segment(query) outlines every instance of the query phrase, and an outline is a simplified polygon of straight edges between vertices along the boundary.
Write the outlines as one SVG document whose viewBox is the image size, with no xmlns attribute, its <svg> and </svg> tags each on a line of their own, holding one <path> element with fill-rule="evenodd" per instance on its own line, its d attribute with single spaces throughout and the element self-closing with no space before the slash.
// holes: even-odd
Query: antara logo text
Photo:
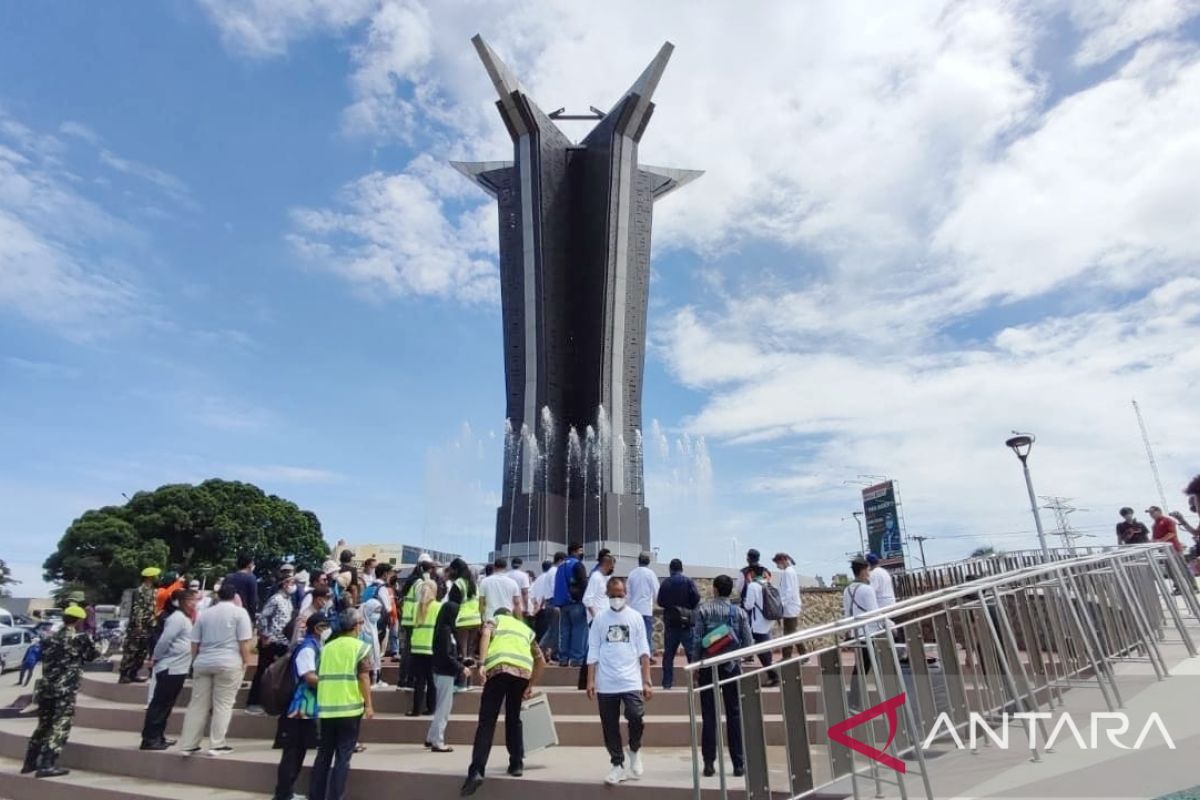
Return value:
<svg viewBox="0 0 1200 800">
<path fill-rule="evenodd" d="M 1049 732 L 1040 746 L 1046 749 L 1052 748 L 1064 736 L 1072 737 L 1081 750 L 1096 750 L 1107 744 L 1122 750 L 1140 750 L 1152 736 L 1173 751 L 1177 747 L 1158 712 L 1151 713 L 1133 737 L 1135 727 L 1125 712 L 1094 712 L 1088 715 L 1087 721 L 1082 727 L 1070 712 L 1055 714 L 1048 712 L 1022 712 L 1002 715 L 995 726 L 983 715 L 973 712 L 968 717 L 966 742 L 948 712 L 943 712 L 936 719 L 932 729 L 920 745 L 928 750 L 936 740 L 948 736 L 958 749 L 975 749 L 983 736 L 1001 749 L 1008 749 L 1010 726 L 1014 723 L 1029 731 L 1029 740 L 1021 739 L 1019 746 L 1038 746 L 1039 721 L 1047 723 Z M 894 740 L 898 729 L 898 710 L 907 700 L 903 692 L 830 727 L 828 733 L 829 739 L 901 773 L 906 773 L 906 763 L 886 752 Z M 889 728 L 886 743 L 880 749 L 849 736 L 848 731 L 879 716 L 885 716 Z"/>
</svg>

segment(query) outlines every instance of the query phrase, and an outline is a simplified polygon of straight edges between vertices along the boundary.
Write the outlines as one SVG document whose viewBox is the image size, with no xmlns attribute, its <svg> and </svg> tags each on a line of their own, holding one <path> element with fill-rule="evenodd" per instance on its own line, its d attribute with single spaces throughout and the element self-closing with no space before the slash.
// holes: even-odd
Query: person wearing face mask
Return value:
<svg viewBox="0 0 1200 800">
<path fill-rule="evenodd" d="M 247 698 L 246 713 L 257 715 L 265 714 L 259 702 L 262 678 L 270 664 L 286 653 L 290 642 L 288 626 L 295 614 L 291 598 L 294 588 L 294 580 L 289 576 L 280 580 L 276 587 L 276 591 L 268 601 L 257 619 L 259 635 L 258 661 Z"/>
<path fill-rule="evenodd" d="M 621 578 L 609 577 L 606 583 L 607 607 L 595 616 L 589 634 L 587 688 L 587 697 L 597 700 L 605 745 L 610 757 L 610 770 L 605 779 L 606 784 L 615 785 L 629 778 L 640 779 L 644 770 L 640 754 L 645 702 L 653 696 L 650 675 L 650 650 L 641 614 L 626 605 L 626 584 Z M 629 737 L 629 764 L 627 770 L 620 726 L 622 707 L 627 722 Z"/>
<path fill-rule="evenodd" d="M 288 709 L 280 719 L 278 737 L 282 751 L 277 771 L 277 783 L 272 800 L 291 800 L 295 783 L 300 773 L 308 751 L 317 747 L 317 696 L 318 674 L 321 648 L 331 635 L 329 620 L 324 612 L 317 611 L 307 616 L 304 637 L 290 656 L 295 687 Z"/>
<path fill-rule="evenodd" d="M 1144 544 L 1149 542 L 1150 533 L 1147 527 L 1135 518 L 1135 511 L 1130 507 L 1122 507 L 1119 512 L 1122 519 L 1116 526 L 1116 533 L 1119 545 Z"/>
</svg>

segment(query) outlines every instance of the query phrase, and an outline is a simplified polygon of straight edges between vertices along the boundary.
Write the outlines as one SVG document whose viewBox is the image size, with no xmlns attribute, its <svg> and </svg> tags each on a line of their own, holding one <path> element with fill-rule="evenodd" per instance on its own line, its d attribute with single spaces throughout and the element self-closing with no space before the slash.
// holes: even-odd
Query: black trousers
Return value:
<svg viewBox="0 0 1200 800">
<path fill-rule="evenodd" d="M 629 749 L 633 752 L 640 750 L 644 724 L 644 702 L 640 692 L 628 692 L 617 694 L 598 694 L 598 705 L 605 746 L 608 751 L 611 765 L 623 765 L 625 760 L 620 725 L 621 710 L 623 705 L 629 733 Z"/>
<path fill-rule="evenodd" d="M 278 657 L 287 653 L 288 649 L 287 645 L 275 643 L 270 643 L 259 648 L 257 664 L 247 698 L 247 707 L 259 705 L 260 701 L 261 682 L 265 672 Z"/>
<path fill-rule="evenodd" d="M 413 714 L 424 714 L 428 715 L 433 713 L 436 700 L 436 690 L 434 685 L 431 655 L 413 654 L 411 660 L 413 687 L 412 705 L 411 710 Z"/>
<path fill-rule="evenodd" d="M 402 626 L 402 637 L 399 674 L 398 683 L 398 687 L 410 687 L 413 685 L 412 680 L 412 657 L 411 646 L 413 631 L 413 625 Z"/>
<path fill-rule="evenodd" d="M 279 721 L 277 737 L 282 747 L 282 751 L 277 771 L 277 781 L 273 800 L 288 800 L 292 797 L 295 783 L 299 776 L 308 751 L 318 746 L 317 723 L 315 719 L 303 719 L 282 717 Z"/>
<path fill-rule="evenodd" d="M 733 767 L 740 768 L 744 766 L 743 744 L 741 730 L 741 715 L 739 694 L 736 683 L 727 683 L 720 687 L 726 722 L 726 738 Z M 714 689 L 701 692 L 702 733 L 701 742 L 702 757 L 706 764 L 714 763 L 717 757 L 716 698 Z M 713 685 L 714 681 L 712 668 L 698 672 L 697 687 Z"/>
<path fill-rule="evenodd" d="M 153 696 L 145 713 L 142 735 L 142 744 L 147 745 L 158 743 L 164 739 L 166 725 L 187 677 L 186 673 L 174 675 L 165 670 L 156 673 Z"/>
<path fill-rule="evenodd" d="M 320 720 L 319 746 L 311 773 L 308 800 L 345 800 L 351 758 L 358 739 L 361 716 L 337 718 L 324 718 Z"/>
<path fill-rule="evenodd" d="M 478 723 L 473 746 L 469 775 L 484 776 L 486 766 L 494 738 L 495 727 L 502 706 L 505 714 L 505 735 L 510 767 L 523 766 L 524 749 L 521 716 L 521 705 L 524 693 L 529 683 L 528 679 L 504 673 L 497 673 L 488 677 L 481 696 Z"/>
</svg>

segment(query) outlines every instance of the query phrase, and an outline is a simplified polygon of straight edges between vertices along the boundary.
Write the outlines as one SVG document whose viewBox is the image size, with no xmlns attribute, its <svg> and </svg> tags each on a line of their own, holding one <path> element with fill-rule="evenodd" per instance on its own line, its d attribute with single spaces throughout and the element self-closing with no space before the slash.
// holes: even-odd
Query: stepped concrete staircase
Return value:
<svg viewBox="0 0 1200 800">
<path fill-rule="evenodd" d="M 74 771 L 63 779 L 39 780 L 16 774 L 35 720 L 29 713 L 0 718 L 0 799 L 19 800 L 139 798 L 173 800 L 197 797 L 236 799 L 269 796 L 273 790 L 278 752 L 271 748 L 275 719 L 236 711 L 228 733 L 235 753 L 217 759 L 202 755 L 187 758 L 176 752 L 144 752 L 137 749 L 147 692 L 143 684 L 117 684 L 115 673 L 94 671 L 84 674 L 71 738 L 60 762 Z M 658 690 L 648 704 L 644 740 L 645 777 L 613 789 L 601 783 L 609 764 L 594 703 L 575 687 L 579 670 L 548 667 L 538 692 L 548 696 L 560 745 L 528 756 L 525 776 L 518 780 L 504 776 L 503 723 L 498 724 L 489 778 L 479 796 L 501 800 L 528 800 L 530 790 L 569 791 L 573 800 L 608 797 L 615 791 L 627 794 L 653 792 L 656 800 L 684 800 L 693 796 L 687 689 Z M 350 798 L 386 797 L 401 788 L 420 797 L 456 797 L 469 760 L 481 692 L 477 689 L 457 694 L 446 741 L 456 752 L 433 755 L 422 746 L 430 717 L 404 717 L 411 704 L 411 693 L 393 688 L 398 674 L 395 665 L 385 664 L 382 678 L 392 686 L 377 689 L 373 696 L 377 717 L 362 724 L 362 742 L 368 750 L 353 757 Z M 804 669 L 809 735 L 815 744 L 826 742 L 826 727 L 819 713 L 819 670 L 814 666 Z M 767 689 L 765 695 L 767 745 L 781 748 L 786 742 L 779 691 Z M 190 690 L 185 686 L 167 729 L 170 735 L 179 733 Z M 0 703 L 28 706 L 28 691 L 0 686 Z M 237 701 L 242 708 L 251 671 Z M 661 683 L 661 668 L 654 667 L 654 683 Z M 715 794 L 718 778 L 705 779 Z M 307 780 L 307 769 L 297 789 L 302 792 Z"/>
</svg>

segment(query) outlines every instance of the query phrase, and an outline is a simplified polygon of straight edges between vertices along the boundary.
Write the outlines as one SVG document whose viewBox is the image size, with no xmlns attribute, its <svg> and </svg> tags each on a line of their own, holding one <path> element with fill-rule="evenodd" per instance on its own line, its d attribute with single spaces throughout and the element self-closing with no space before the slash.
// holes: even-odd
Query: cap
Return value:
<svg viewBox="0 0 1200 800">
<path fill-rule="evenodd" d="M 324 611 L 318 611 L 311 614 L 306 621 L 306 632 L 312 632 L 319 624 L 330 625 L 330 620 Z"/>
<path fill-rule="evenodd" d="M 418 564 L 433 563 L 432 557 L 427 553 L 421 553 L 418 558 L 417 561 Z"/>
<path fill-rule="evenodd" d="M 152 566 L 144 568 L 141 572 L 141 576 L 144 578 L 153 578 L 158 577 L 162 571 L 159 567 Z"/>
<path fill-rule="evenodd" d="M 307 585 L 310 580 L 310 575 L 306 570 L 302 570 L 294 575 L 294 579 L 298 584 Z"/>
<path fill-rule="evenodd" d="M 84 619 L 87 617 L 85 610 L 77 605 L 71 604 L 63 612 L 63 616 L 77 619 Z"/>
<path fill-rule="evenodd" d="M 879 555 L 873 552 L 867 553 L 866 559 L 868 564 L 873 565 L 879 563 L 880 559 Z"/>
<path fill-rule="evenodd" d="M 191 580 L 188 585 L 189 590 L 198 590 L 200 587 L 200 582 L 197 580 Z"/>
<path fill-rule="evenodd" d="M 283 563 L 279 568 L 279 572 L 295 572 L 295 566 L 290 563 Z"/>
<path fill-rule="evenodd" d="M 330 559 L 325 561 L 322 566 L 322 572 L 326 575 L 336 573 L 339 569 L 338 563 Z"/>
</svg>

